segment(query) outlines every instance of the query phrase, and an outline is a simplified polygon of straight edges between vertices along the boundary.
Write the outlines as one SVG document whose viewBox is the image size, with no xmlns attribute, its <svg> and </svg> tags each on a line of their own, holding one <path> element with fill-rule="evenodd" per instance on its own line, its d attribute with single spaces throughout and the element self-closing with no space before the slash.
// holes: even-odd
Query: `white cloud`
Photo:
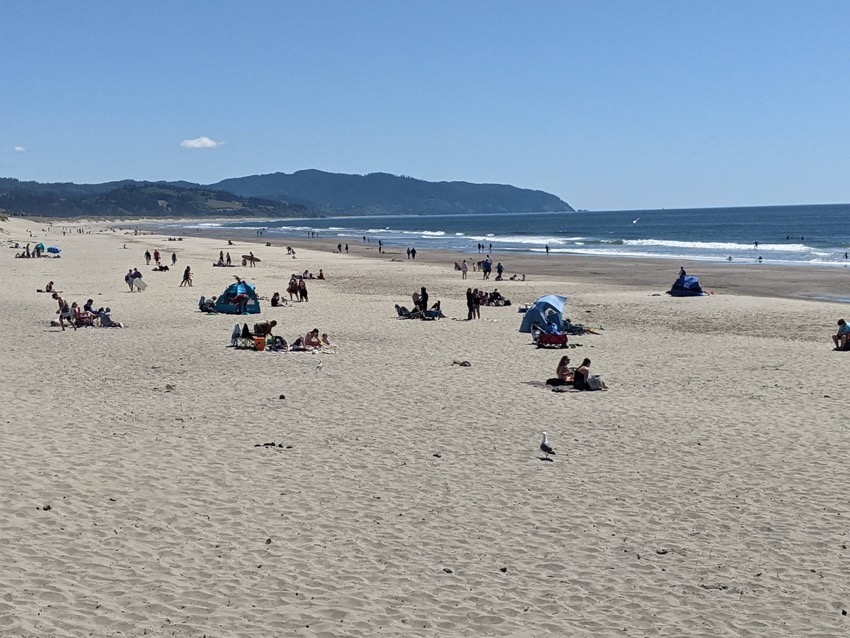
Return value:
<svg viewBox="0 0 850 638">
<path fill-rule="evenodd" d="M 14 147 L 14 152 L 19 153 L 23 153 L 27 152 L 27 149 L 24 147 L 19 145 Z"/>
<path fill-rule="evenodd" d="M 217 148 L 224 144 L 223 142 L 216 141 L 206 136 L 202 136 L 197 138 L 183 140 L 180 144 L 181 147 L 189 149 L 210 149 Z"/>
</svg>

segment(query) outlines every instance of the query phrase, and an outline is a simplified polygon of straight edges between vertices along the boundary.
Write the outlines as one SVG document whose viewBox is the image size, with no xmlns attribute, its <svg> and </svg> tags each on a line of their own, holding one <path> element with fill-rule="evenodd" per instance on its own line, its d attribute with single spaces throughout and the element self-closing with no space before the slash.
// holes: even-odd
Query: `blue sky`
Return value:
<svg viewBox="0 0 850 638">
<path fill-rule="evenodd" d="M 190 2 L 149 0 L 143 2 L 6 0 L 0 8 L 0 176 L 39 181 L 101 182 L 126 178 L 214 182 L 228 177 L 312 168 L 345 173 L 390 172 L 424 179 L 503 183 L 553 192 L 577 208 L 604 209 L 850 202 L 850 2 L 813 0 L 809 2 L 700 0 L 579 2 L 423 1 Z"/>
</svg>

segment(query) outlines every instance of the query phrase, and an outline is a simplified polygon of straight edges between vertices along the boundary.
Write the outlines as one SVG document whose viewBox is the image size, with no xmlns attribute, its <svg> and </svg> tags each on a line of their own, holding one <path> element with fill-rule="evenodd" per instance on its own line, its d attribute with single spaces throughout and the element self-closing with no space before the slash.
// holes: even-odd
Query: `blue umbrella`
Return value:
<svg viewBox="0 0 850 638">
<path fill-rule="evenodd" d="M 51 246 L 47 248 L 47 252 L 51 253 L 56 254 L 60 253 L 62 249 L 58 247 L 54 246 Z"/>
</svg>

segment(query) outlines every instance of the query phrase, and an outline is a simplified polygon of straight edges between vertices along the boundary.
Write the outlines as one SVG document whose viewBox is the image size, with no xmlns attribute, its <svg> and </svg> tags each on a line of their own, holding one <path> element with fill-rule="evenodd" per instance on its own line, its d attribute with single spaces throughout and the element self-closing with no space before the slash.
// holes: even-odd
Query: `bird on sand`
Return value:
<svg viewBox="0 0 850 638">
<path fill-rule="evenodd" d="M 323 368 L 323 361 L 320 361 L 316 367 L 316 371 L 318 372 L 322 370 Z"/>
<path fill-rule="evenodd" d="M 543 432 L 543 437 L 542 441 L 540 445 L 540 450 L 545 454 L 547 459 L 549 458 L 549 455 L 555 455 L 556 453 L 554 449 L 550 445 L 548 441 L 547 434 L 546 432 Z"/>
</svg>

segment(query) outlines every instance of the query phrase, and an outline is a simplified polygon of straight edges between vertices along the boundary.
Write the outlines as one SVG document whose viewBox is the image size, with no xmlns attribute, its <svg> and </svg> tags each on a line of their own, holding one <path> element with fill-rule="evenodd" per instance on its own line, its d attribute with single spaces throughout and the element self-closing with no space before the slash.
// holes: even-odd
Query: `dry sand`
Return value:
<svg viewBox="0 0 850 638">
<path fill-rule="evenodd" d="M 5 636 L 621 636 L 841 636 L 850 633 L 850 536 L 847 353 L 832 353 L 829 337 L 846 304 L 725 294 L 692 300 L 651 295 L 664 287 L 634 284 L 630 262 L 618 262 L 628 285 L 603 277 L 549 274 L 498 286 L 516 305 L 550 292 L 570 295 L 569 314 L 576 322 L 605 327 L 601 335 L 574 337 L 573 362 L 587 355 L 611 388 L 608 392 L 558 394 L 523 383 L 552 376 L 561 351 L 534 349 L 520 332 L 517 308 L 482 308 L 483 321 L 398 321 L 392 304 L 410 304 L 410 294 L 424 284 L 452 318 L 465 317 L 464 281 L 446 265 L 301 250 L 292 261 L 281 248 L 249 247 L 264 260 L 257 269 L 211 267 L 224 241 L 191 237 L 181 242 L 109 232 L 67 235 L 18 219 L 0 224 L 0 312 L 4 318 L 0 485 L 0 635 Z M 316 326 L 340 345 L 337 354 L 257 353 L 226 348 L 236 317 L 201 315 L 196 306 L 199 295 L 219 294 L 236 274 L 254 281 L 262 296 L 284 290 L 290 272 L 324 268 L 329 280 L 308 282 L 311 302 L 262 311 L 289 341 Z M 72 301 L 109 305 L 126 328 L 66 331 L 50 327 L 56 302 L 35 290 L 50 280 Z M 62 259 L 15 259 L 9 240 L 62 245 Z M 146 248 L 179 255 L 176 269 L 151 273 L 141 256 Z M 150 286 L 144 293 L 129 294 L 122 275 L 137 266 Z M 553 463 L 541 461 L 538 446 L 544 428 L 558 452 Z M 834 284 L 812 268 L 798 277 L 832 291 Z M 195 272 L 194 288 L 177 287 L 186 264 Z M 254 447 L 273 440 L 284 447 Z"/>
</svg>

